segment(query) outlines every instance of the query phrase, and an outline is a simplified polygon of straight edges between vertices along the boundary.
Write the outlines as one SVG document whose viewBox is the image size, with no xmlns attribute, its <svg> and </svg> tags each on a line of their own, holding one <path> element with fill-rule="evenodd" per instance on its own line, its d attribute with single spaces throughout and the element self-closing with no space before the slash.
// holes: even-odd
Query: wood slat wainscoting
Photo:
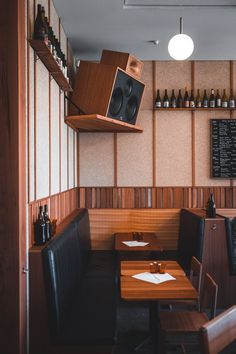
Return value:
<svg viewBox="0 0 236 354">
<path fill-rule="evenodd" d="M 38 216 L 39 206 L 47 204 L 49 212 L 50 219 L 57 219 L 57 226 L 70 214 L 76 209 L 78 208 L 78 193 L 77 188 L 74 188 L 60 193 L 29 203 L 28 207 L 29 209 L 29 238 L 30 248 L 34 243 L 34 233 L 33 226 Z"/>
<path fill-rule="evenodd" d="M 112 249 L 114 245 L 113 233 L 137 231 L 144 232 L 156 232 L 161 243 L 164 249 L 173 250 L 177 249 L 177 244 L 179 228 L 179 221 L 180 209 L 168 209 L 170 210 L 162 209 L 89 209 L 90 226 L 92 245 L 92 249 Z"/>
<path fill-rule="evenodd" d="M 79 208 L 98 209 L 118 209 L 159 208 L 169 209 L 174 208 L 204 208 L 211 192 L 215 193 L 214 194 L 217 208 L 236 208 L 236 187 L 84 187 L 80 187 L 78 191 Z"/>
</svg>

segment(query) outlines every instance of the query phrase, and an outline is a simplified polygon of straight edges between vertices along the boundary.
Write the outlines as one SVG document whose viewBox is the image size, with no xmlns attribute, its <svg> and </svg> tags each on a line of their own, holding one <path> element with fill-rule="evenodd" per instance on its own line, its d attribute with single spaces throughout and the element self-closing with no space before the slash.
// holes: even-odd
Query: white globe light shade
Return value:
<svg viewBox="0 0 236 354">
<path fill-rule="evenodd" d="M 171 57 L 176 60 L 184 60 L 191 56 L 193 52 L 194 48 L 194 44 L 192 38 L 185 34 L 178 34 L 171 38 L 169 42 L 168 47 L 168 51 Z"/>
</svg>

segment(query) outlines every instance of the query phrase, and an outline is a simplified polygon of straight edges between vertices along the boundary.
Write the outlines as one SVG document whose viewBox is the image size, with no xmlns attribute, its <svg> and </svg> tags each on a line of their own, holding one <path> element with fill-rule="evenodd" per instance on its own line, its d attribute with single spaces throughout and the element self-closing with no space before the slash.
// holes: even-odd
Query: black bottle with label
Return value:
<svg viewBox="0 0 236 354">
<path fill-rule="evenodd" d="M 214 199 L 214 197 L 213 193 L 211 193 L 206 206 L 206 213 L 207 217 L 211 218 L 215 218 L 216 216 L 216 207 Z"/>
<path fill-rule="evenodd" d="M 177 106 L 177 101 L 175 96 L 174 89 L 172 89 L 172 93 L 170 101 L 170 104 L 171 108 L 176 108 Z"/>
<path fill-rule="evenodd" d="M 158 88 L 157 93 L 157 94 L 155 102 L 155 108 L 161 108 L 162 106 L 162 104 L 160 95 L 160 91 Z"/>
<path fill-rule="evenodd" d="M 47 240 L 46 229 L 46 224 L 44 218 L 43 208 L 41 205 L 39 208 L 39 212 L 37 221 L 34 224 L 34 228 L 35 244 L 37 245 L 41 245 L 45 244 Z"/>
<path fill-rule="evenodd" d="M 179 89 L 179 93 L 177 99 L 177 108 L 182 108 L 183 106 L 183 100 L 181 92 L 181 89 Z"/>
<path fill-rule="evenodd" d="M 44 205 L 44 219 L 46 227 L 46 239 L 47 241 L 50 240 L 51 236 L 51 223 L 48 212 L 48 206 L 46 205 Z"/>
<path fill-rule="evenodd" d="M 43 40 L 47 45 L 48 43 L 48 34 L 45 25 L 43 15 L 42 6 L 39 4 L 38 3 L 37 10 L 37 16 L 35 20 L 34 27 L 34 31 L 33 38 L 37 40 Z"/>
</svg>

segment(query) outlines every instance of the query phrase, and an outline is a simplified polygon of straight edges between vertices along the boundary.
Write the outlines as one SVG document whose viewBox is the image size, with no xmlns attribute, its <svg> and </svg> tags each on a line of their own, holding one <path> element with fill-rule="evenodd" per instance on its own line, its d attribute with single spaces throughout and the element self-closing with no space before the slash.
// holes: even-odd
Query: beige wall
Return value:
<svg viewBox="0 0 236 354">
<path fill-rule="evenodd" d="M 144 128 L 143 134 L 117 133 L 117 137 L 113 134 L 103 134 L 97 133 L 89 134 L 83 133 L 79 134 L 79 165 L 80 187 L 114 186 L 117 180 L 117 186 L 135 186 L 139 187 L 146 186 L 229 186 L 235 183 L 224 179 L 210 179 L 210 118 L 230 118 L 230 111 L 185 112 L 181 111 L 152 111 L 153 105 L 157 87 L 161 90 L 162 96 L 164 88 L 168 90 L 170 96 L 170 89 L 174 88 L 177 95 L 177 89 L 182 89 L 182 95 L 185 89 L 198 88 L 202 90 L 206 88 L 209 94 L 211 88 L 223 90 L 225 87 L 228 95 L 231 86 L 235 89 L 236 82 L 235 77 L 236 73 L 235 62 L 230 65 L 230 61 L 208 61 L 194 62 L 159 61 L 155 62 L 145 62 L 142 79 L 147 85 L 137 123 Z"/>
</svg>

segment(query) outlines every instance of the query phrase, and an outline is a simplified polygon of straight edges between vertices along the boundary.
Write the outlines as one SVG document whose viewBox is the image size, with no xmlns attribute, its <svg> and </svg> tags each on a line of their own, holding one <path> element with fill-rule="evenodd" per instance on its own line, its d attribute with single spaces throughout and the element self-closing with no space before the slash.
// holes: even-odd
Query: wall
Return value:
<svg viewBox="0 0 236 354">
<path fill-rule="evenodd" d="M 76 188 L 77 184 L 77 134 L 63 122 L 66 113 L 67 105 L 64 100 L 64 94 L 60 89 L 58 85 L 50 75 L 44 65 L 36 56 L 32 48 L 27 43 L 28 72 L 27 70 L 28 94 L 28 192 L 29 213 L 30 245 L 33 241 L 33 236 L 31 232 L 32 224 L 36 217 L 38 212 L 38 205 L 46 203 L 49 205 L 49 211 L 52 218 L 57 218 L 59 222 L 77 207 L 77 192 Z M 34 22 L 37 10 L 37 3 L 41 4 L 45 7 L 45 11 L 47 16 L 56 36 L 60 41 L 62 49 L 71 65 L 73 60 L 70 48 L 63 28 L 54 6 L 52 0 L 27 0 L 28 12 L 28 38 L 32 38 Z"/>
</svg>

